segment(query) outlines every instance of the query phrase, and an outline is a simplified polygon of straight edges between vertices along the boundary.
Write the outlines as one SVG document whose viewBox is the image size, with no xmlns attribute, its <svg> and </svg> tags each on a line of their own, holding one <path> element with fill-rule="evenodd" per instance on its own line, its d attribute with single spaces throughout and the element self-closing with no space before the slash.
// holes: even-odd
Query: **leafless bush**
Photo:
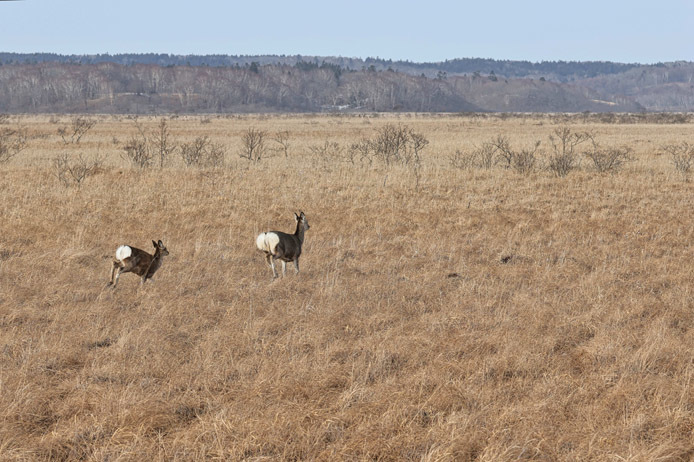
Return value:
<svg viewBox="0 0 694 462">
<path fill-rule="evenodd" d="M 277 150 L 284 153 L 285 158 L 289 157 L 288 156 L 288 152 L 290 145 L 289 136 L 289 132 L 285 130 L 286 131 L 278 131 L 273 135 L 272 140 L 280 146 Z"/>
<path fill-rule="evenodd" d="M 476 150 L 470 151 L 462 151 L 458 149 L 449 157 L 449 161 L 452 167 L 463 170 L 470 170 L 476 167 L 476 161 L 477 155 Z"/>
<path fill-rule="evenodd" d="M 621 169 L 624 165 L 632 159 L 631 155 L 632 149 L 628 147 L 601 147 L 595 142 L 593 142 L 593 148 L 585 152 L 585 156 L 592 161 L 593 167 L 597 172 L 604 173 L 615 173 Z"/>
<path fill-rule="evenodd" d="M 90 160 L 84 157 L 81 153 L 76 157 L 71 157 L 69 154 L 65 153 L 53 160 L 54 176 L 66 187 L 74 185 L 79 188 L 84 180 L 98 171 L 102 164 L 102 159 L 98 156 Z"/>
<path fill-rule="evenodd" d="M 537 155 L 541 142 L 537 141 L 532 148 L 524 148 L 517 152 L 514 152 L 512 159 L 512 166 L 515 171 L 522 174 L 526 174 L 534 171 L 537 163 Z"/>
<path fill-rule="evenodd" d="M 138 130 L 138 136 L 132 136 L 125 144 L 123 148 L 125 152 L 122 156 L 134 166 L 138 168 L 143 169 L 150 167 L 154 158 L 154 152 L 143 128 L 136 121 L 136 126 Z"/>
<path fill-rule="evenodd" d="M 162 118 L 159 123 L 157 129 L 151 139 L 154 145 L 153 148 L 159 160 L 159 167 L 162 168 L 177 149 L 177 144 L 171 140 L 168 126 L 166 118 Z"/>
<path fill-rule="evenodd" d="M 670 156 L 670 159 L 676 171 L 686 178 L 690 172 L 691 168 L 694 163 L 694 145 L 690 144 L 687 142 L 683 142 L 679 144 L 672 144 L 661 147 L 662 151 Z"/>
<path fill-rule="evenodd" d="M 527 173 L 531 172 L 535 169 L 537 162 L 537 157 L 541 141 L 536 141 L 533 147 L 523 148 L 518 151 L 512 148 L 507 137 L 500 135 L 486 144 L 489 146 L 484 149 L 487 156 L 491 155 L 491 158 L 486 162 L 493 162 L 491 159 L 497 158 L 495 160 L 500 163 L 506 168 L 511 168 L 520 173 Z"/>
<path fill-rule="evenodd" d="M 77 116 L 72 119 L 70 126 L 66 127 L 60 127 L 57 131 L 65 144 L 78 144 L 83 136 L 97 124 L 96 120 L 86 118 L 79 116 Z"/>
<path fill-rule="evenodd" d="M 0 114 L 0 125 L 6 124 L 9 122 L 10 116 L 9 114 L 1 113 Z"/>
<path fill-rule="evenodd" d="M 515 152 L 511 149 L 509 139 L 501 134 L 494 139 L 490 143 L 495 149 L 497 153 L 498 157 L 498 161 L 507 168 L 511 168 L 513 164 Z"/>
<path fill-rule="evenodd" d="M 552 149 L 552 151 L 549 155 L 547 167 L 558 177 L 564 177 L 579 166 L 580 158 L 576 148 L 580 145 L 594 138 L 593 134 L 588 132 L 575 132 L 566 126 L 556 128 L 549 138 Z"/>
<path fill-rule="evenodd" d="M 361 164 L 366 164 L 370 165 L 372 163 L 372 159 L 370 155 L 372 149 L 370 140 L 366 138 L 362 138 L 357 142 L 351 144 L 347 149 L 347 157 L 348 161 L 354 165 L 358 162 Z"/>
<path fill-rule="evenodd" d="M 224 166 L 224 160 L 226 153 L 226 148 L 222 144 L 218 143 L 209 143 L 206 151 L 206 155 L 203 162 L 203 166 L 210 168 L 216 168 Z"/>
<path fill-rule="evenodd" d="M 26 128 L 21 127 L 16 129 L 12 129 L 6 128 L 0 129 L 0 163 L 6 163 L 26 148 L 28 137 Z"/>
<path fill-rule="evenodd" d="M 310 146 L 309 149 L 313 155 L 317 158 L 321 160 L 343 160 L 343 153 L 344 149 L 342 145 L 338 142 L 332 141 L 326 139 L 322 144 L 314 145 Z"/>
<path fill-rule="evenodd" d="M 224 162 L 224 158 L 226 150 L 221 144 L 212 143 L 207 136 L 201 136 L 189 143 L 183 143 L 180 147 L 180 154 L 184 164 L 188 167 L 203 167 L 214 168 L 222 166 Z"/>
<path fill-rule="evenodd" d="M 413 165 L 418 166 L 421 161 L 421 152 L 430 143 L 423 135 L 404 125 L 387 124 L 379 129 L 375 137 L 371 142 L 371 148 L 373 155 L 387 165 L 398 163 L 404 165 Z"/>
<path fill-rule="evenodd" d="M 449 161 L 453 167 L 461 169 L 470 169 L 475 168 L 486 169 L 490 169 L 496 164 L 496 159 L 497 147 L 491 142 L 487 142 L 471 151 L 467 152 L 456 150 L 455 154 L 449 157 Z"/>
<path fill-rule="evenodd" d="M 239 156 L 254 162 L 260 162 L 265 155 L 267 150 L 265 142 L 267 135 L 267 131 L 256 129 L 252 127 L 247 129 L 242 136 L 242 148 Z"/>
</svg>

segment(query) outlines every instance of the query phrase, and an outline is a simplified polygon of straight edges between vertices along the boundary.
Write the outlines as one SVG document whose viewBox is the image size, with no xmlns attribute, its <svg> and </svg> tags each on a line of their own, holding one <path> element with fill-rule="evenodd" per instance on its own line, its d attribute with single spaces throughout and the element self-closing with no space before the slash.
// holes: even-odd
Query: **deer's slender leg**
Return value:
<svg viewBox="0 0 694 462">
<path fill-rule="evenodd" d="M 299 272 L 299 260 L 300 259 L 296 258 L 294 260 L 295 271 L 297 275 Z"/>
<path fill-rule="evenodd" d="M 277 272 L 276 271 L 274 263 L 274 259 L 272 258 L 271 257 L 270 262 L 273 273 L 273 279 L 277 278 L 278 276 Z"/>
</svg>

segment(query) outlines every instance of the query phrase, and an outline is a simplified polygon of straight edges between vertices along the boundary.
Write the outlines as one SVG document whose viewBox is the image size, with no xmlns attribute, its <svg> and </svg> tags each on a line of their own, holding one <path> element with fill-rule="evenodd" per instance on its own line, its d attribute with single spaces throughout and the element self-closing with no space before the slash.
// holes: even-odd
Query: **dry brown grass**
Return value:
<svg viewBox="0 0 694 462">
<path fill-rule="evenodd" d="M 518 460 L 688 460 L 694 457 L 694 303 L 692 297 L 692 262 L 694 255 L 693 185 L 678 175 L 657 147 L 691 139 L 691 125 L 607 125 L 577 122 L 573 128 L 593 131 L 603 144 L 631 146 L 635 159 L 616 175 L 601 175 L 585 167 L 561 179 L 543 171 L 522 175 L 509 170 L 456 170 L 448 166 L 449 155 L 503 134 L 520 147 L 546 138 L 559 123 L 549 116 L 516 118 L 401 115 L 384 117 L 278 116 L 227 118 L 180 117 L 170 121 L 171 135 L 181 142 L 204 136 L 227 147 L 226 168 L 211 170 L 185 169 L 179 159 L 168 168 L 137 171 L 121 159 L 122 145 L 137 130 L 127 118 L 105 117 L 76 146 L 65 146 L 56 132 L 65 116 L 21 117 L 32 137 L 26 150 L 0 170 L 0 458 L 7 460 L 83 459 L 88 460 Z M 312 156 L 310 147 L 329 140 L 349 144 L 388 122 L 408 124 L 430 139 L 418 184 L 408 168 L 362 167 Z M 310 220 L 300 274 L 275 281 L 253 243 L 257 232 L 268 229 L 292 230 L 292 212 L 302 209 Z M 125 273 L 116 292 L 104 289 L 116 246 L 125 243 L 148 249 L 152 239 L 162 239 L 171 253 L 151 283 L 139 288 L 139 278 Z M 241 134 L 250 127 L 290 133 L 290 152 L 253 164 L 238 158 Z M 53 175 L 51 160 L 65 151 L 103 157 L 103 167 L 79 187 L 63 187 Z M 158 124 L 153 118 L 139 120 L 150 129 Z"/>
</svg>

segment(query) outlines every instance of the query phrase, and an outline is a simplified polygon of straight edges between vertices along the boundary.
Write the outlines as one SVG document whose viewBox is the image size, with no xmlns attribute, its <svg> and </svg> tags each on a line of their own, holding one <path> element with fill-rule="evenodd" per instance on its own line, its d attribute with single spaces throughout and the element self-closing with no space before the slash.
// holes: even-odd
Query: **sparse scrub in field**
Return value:
<svg viewBox="0 0 694 462">
<path fill-rule="evenodd" d="M 286 130 L 282 131 L 276 131 L 272 137 L 272 140 L 280 146 L 276 150 L 283 153 L 285 158 L 287 158 L 290 145 L 289 135 L 289 131 Z"/>
<path fill-rule="evenodd" d="M 662 147 L 662 151 L 670 156 L 670 159 L 676 171 L 686 178 L 689 174 L 692 166 L 694 163 L 694 144 L 690 144 L 687 142 L 682 142 L 678 144 L 670 144 Z"/>
<path fill-rule="evenodd" d="M 8 123 L 10 118 L 9 114 L 4 113 L 0 113 L 0 125 L 3 125 Z"/>
<path fill-rule="evenodd" d="M 78 144 L 85 134 L 97 124 L 96 120 L 79 116 L 77 116 L 72 118 L 70 126 L 62 127 L 57 130 L 62 139 L 64 144 Z"/>
<path fill-rule="evenodd" d="M 159 162 L 159 167 L 163 168 L 177 148 L 177 144 L 171 140 L 168 126 L 166 118 L 161 118 L 156 131 L 154 133 L 151 138 L 154 145 L 154 151 L 156 152 Z"/>
<path fill-rule="evenodd" d="M 309 151 L 318 159 L 324 161 L 330 160 L 333 161 L 342 161 L 344 149 L 342 145 L 335 141 L 331 141 L 326 139 L 323 143 L 315 145 L 309 146 Z"/>
<path fill-rule="evenodd" d="M 75 157 L 64 153 L 53 160 L 54 175 L 63 186 L 67 187 L 74 185 L 79 188 L 85 179 L 95 174 L 100 168 L 102 164 L 102 159 L 98 156 L 91 159 L 86 158 L 80 153 Z"/>
<path fill-rule="evenodd" d="M 239 154 L 240 157 L 256 163 L 261 161 L 265 156 L 267 149 L 266 143 L 267 131 L 258 129 L 251 127 L 244 132 L 242 136 L 242 146 L 241 151 Z"/>
<path fill-rule="evenodd" d="M 451 166 L 457 169 L 466 170 L 470 170 L 476 167 L 476 150 L 470 151 L 464 151 L 457 149 L 454 154 L 450 155 L 449 160 Z"/>
<path fill-rule="evenodd" d="M 532 147 L 523 148 L 517 151 L 511 147 L 509 139 L 503 135 L 499 135 L 488 144 L 495 150 L 497 161 L 502 164 L 505 168 L 512 168 L 517 172 L 523 174 L 533 172 L 537 163 L 537 156 L 541 142 L 537 140 Z"/>
<path fill-rule="evenodd" d="M 537 162 L 537 155 L 541 142 L 537 141 L 532 147 L 524 148 L 514 154 L 512 164 L 513 169 L 518 173 L 523 174 L 534 172 Z"/>
<path fill-rule="evenodd" d="M 563 126 L 555 129 L 549 137 L 552 150 L 548 157 L 547 167 L 558 177 L 564 177 L 579 166 L 580 158 L 576 148 L 580 145 L 586 142 L 594 139 L 594 134 L 587 132 L 578 132 L 572 131 L 568 126 Z"/>
<path fill-rule="evenodd" d="M 150 167 L 154 158 L 154 153 L 143 127 L 136 122 L 139 136 L 133 136 L 125 143 L 123 157 L 127 160 L 134 166 L 138 168 L 143 169 Z"/>
<path fill-rule="evenodd" d="M 180 154 L 184 164 L 188 167 L 203 167 L 214 168 L 223 166 L 224 160 L 224 156 L 226 151 L 221 144 L 212 143 L 207 136 L 200 136 L 191 142 L 181 144 L 180 149 Z"/>
<path fill-rule="evenodd" d="M 350 163 L 354 165 L 358 162 L 361 164 L 367 163 L 369 166 L 372 162 L 372 157 L 370 156 L 371 150 L 371 142 L 367 138 L 363 138 L 358 141 L 351 144 L 347 149 L 347 159 Z"/>
<path fill-rule="evenodd" d="M 632 149 L 626 146 L 620 147 L 601 147 L 593 140 L 593 147 L 583 154 L 592 161 L 593 168 L 598 172 L 603 173 L 617 173 L 628 162 L 632 159 L 631 155 Z"/>
<path fill-rule="evenodd" d="M 510 142 L 507 137 L 502 135 L 499 135 L 489 143 L 496 149 L 499 162 L 506 168 L 511 168 L 513 164 L 515 152 L 510 148 Z"/>
<path fill-rule="evenodd" d="M 423 150 L 429 143 L 428 139 L 421 134 L 416 132 L 408 126 L 399 124 L 397 125 L 389 123 L 378 130 L 376 135 L 371 141 L 371 149 L 375 158 L 380 160 L 387 165 L 396 164 L 420 166 L 421 158 L 421 154 Z"/>
<path fill-rule="evenodd" d="M 15 129 L 4 128 L 0 129 L 0 163 L 5 163 L 17 155 L 26 148 L 28 137 L 26 128 L 22 127 Z"/>
<path fill-rule="evenodd" d="M 495 165 L 497 148 L 491 142 L 486 142 L 479 147 L 471 151 L 456 150 L 454 154 L 449 157 L 449 162 L 454 168 L 463 169 L 471 169 L 475 168 L 484 169 L 490 169 Z"/>
</svg>

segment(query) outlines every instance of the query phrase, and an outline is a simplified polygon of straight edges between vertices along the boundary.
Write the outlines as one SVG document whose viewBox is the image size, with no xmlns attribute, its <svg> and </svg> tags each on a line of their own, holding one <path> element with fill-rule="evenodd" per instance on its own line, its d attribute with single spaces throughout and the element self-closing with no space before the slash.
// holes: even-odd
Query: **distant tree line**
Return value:
<svg viewBox="0 0 694 462">
<path fill-rule="evenodd" d="M 437 112 L 585 112 L 691 111 L 694 107 L 694 64 L 680 63 L 632 68 L 617 74 L 603 74 L 566 83 L 559 82 L 557 75 L 528 78 L 511 78 L 502 61 L 492 61 L 500 68 L 482 72 L 460 73 L 465 68 L 452 61 L 444 63 L 452 71 L 440 70 L 433 74 L 402 68 L 413 63 L 378 60 L 359 60 L 361 67 L 353 67 L 355 59 L 337 58 L 322 61 L 301 56 L 237 57 L 239 62 L 227 65 L 172 64 L 172 61 L 195 58 L 155 54 L 139 55 L 117 55 L 124 63 L 109 62 L 110 55 L 69 57 L 47 54 L 23 55 L 0 52 L 0 113 L 65 112 L 138 113 L 263 112 L 408 111 Z M 606 72 L 616 72 L 623 67 L 611 63 L 582 63 L 587 77 L 604 65 Z M 228 60 L 234 57 L 219 55 L 196 58 Z M 544 64 L 527 63 L 541 73 Z M 560 74 L 562 63 L 556 63 L 550 67 Z M 480 61 L 470 65 L 471 70 L 486 64 Z"/>
<path fill-rule="evenodd" d="M 475 72 L 513 78 L 543 76 L 560 81 L 570 81 L 585 78 L 622 73 L 640 65 L 597 61 L 582 62 L 570 61 L 547 61 L 539 62 L 467 58 L 447 60 L 443 62 L 427 62 L 421 63 L 373 58 L 360 59 L 356 58 L 291 55 L 176 55 L 157 53 L 127 54 L 64 55 L 49 53 L 0 53 L 0 64 L 33 64 L 50 62 L 55 63 L 88 64 L 113 63 L 125 65 L 146 64 L 161 66 L 200 66 L 223 67 L 247 66 L 254 62 L 260 65 L 331 65 L 343 71 L 368 69 L 379 70 L 393 70 L 418 75 L 436 76 L 440 71 L 452 74 L 471 74 Z"/>
</svg>

